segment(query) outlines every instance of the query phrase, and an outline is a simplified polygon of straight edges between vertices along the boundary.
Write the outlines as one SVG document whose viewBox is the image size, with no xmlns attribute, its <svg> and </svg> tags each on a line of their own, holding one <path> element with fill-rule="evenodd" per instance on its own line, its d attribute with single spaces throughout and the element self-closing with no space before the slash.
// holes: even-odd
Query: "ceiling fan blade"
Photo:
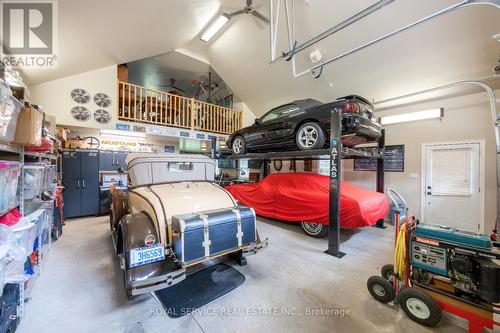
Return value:
<svg viewBox="0 0 500 333">
<path fill-rule="evenodd" d="M 231 18 L 238 15 L 244 14 L 246 12 L 243 10 L 240 10 L 227 14 L 228 17 Z"/>
<path fill-rule="evenodd" d="M 185 93 L 185 90 L 182 89 L 175 86 L 170 86 L 173 88 L 183 93 Z"/>
<path fill-rule="evenodd" d="M 269 20 L 264 16 L 258 12 L 254 10 L 254 11 L 251 12 L 252 15 L 261 20 L 265 22 L 265 23 L 269 23 Z"/>
</svg>

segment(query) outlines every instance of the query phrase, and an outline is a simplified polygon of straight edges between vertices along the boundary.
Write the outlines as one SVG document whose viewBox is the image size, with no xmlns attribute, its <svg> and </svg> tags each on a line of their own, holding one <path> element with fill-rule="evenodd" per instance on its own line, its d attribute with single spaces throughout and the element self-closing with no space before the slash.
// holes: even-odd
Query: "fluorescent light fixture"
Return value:
<svg viewBox="0 0 500 333">
<path fill-rule="evenodd" d="M 229 17 L 225 14 L 221 14 L 218 18 L 211 23 L 202 35 L 200 39 L 205 42 L 208 42 L 225 24 L 229 21 Z"/>
<path fill-rule="evenodd" d="M 438 109 L 434 109 L 423 111 L 414 112 L 382 117 L 380 119 L 380 123 L 383 125 L 387 125 L 414 121 L 441 118 L 444 116 L 444 111 L 443 107 Z"/>
<path fill-rule="evenodd" d="M 141 132 L 126 131 L 120 130 L 107 130 L 103 129 L 102 131 L 101 129 L 101 136 L 118 138 L 121 139 L 128 139 L 130 140 L 131 138 L 136 139 L 141 139 L 145 140 L 146 136 L 145 133 Z"/>
</svg>

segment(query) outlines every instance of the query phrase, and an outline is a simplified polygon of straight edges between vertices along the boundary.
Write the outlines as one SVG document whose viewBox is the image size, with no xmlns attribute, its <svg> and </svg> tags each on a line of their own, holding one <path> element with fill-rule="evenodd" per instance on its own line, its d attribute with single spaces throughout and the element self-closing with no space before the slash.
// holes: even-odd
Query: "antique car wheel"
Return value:
<svg viewBox="0 0 500 333">
<path fill-rule="evenodd" d="M 123 197 L 121 190 L 115 189 L 113 189 L 110 194 L 111 198 L 110 219 L 110 227 L 111 231 L 114 231 L 118 225 L 118 224 L 120 220 L 123 216 L 124 214 Z"/>
<path fill-rule="evenodd" d="M 233 153 L 237 155 L 241 155 L 245 153 L 246 149 L 245 148 L 245 142 L 242 136 L 239 135 L 234 138 L 231 146 L 232 150 Z"/>
<path fill-rule="evenodd" d="M 299 223 L 303 231 L 309 236 L 316 238 L 321 238 L 325 237 L 328 233 L 328 226 L 326 225 L 316 223 L 304 222 L 304 221 Z"/>
<path fill-rule="evenodd" d="M 435 300 L 423 291 L 413 288 L 405 288 L 399 292 L 398 297 L 399 303 L 406 314 L 415 322 L 428 326 L 434 326 L 438 324 L 442 316 L 442 312 L 439 306 Z"/>
<path fill-rule="evenodd" d="M 318 149 L 323 147 L 325 143 L 325 137 L 323 131 L 319 125 L 315 123 L 311 122 L 307 122 L 300 127 L 296 134 L 296 144 L 300 150 L 305 150 Z"/>
<path fill-rule="evenodd" d="M 135 298 L 137 296 L 133 296 L 131 292 L 131 284 L 130 277 L 128 273 L 127 265 L 126 261 L 125 252 L 124 250 L 123 256 L 124 257 L 120 257 L 120 260 L 123 260 L 123 281 L 124 293 L 126 297 L 130 300 Z M 125 249 L 125 243 L 124 241 L 123 248 L 124 249 Z M 122 262 L 119 264 L 122 265 Z"/>
</svg>

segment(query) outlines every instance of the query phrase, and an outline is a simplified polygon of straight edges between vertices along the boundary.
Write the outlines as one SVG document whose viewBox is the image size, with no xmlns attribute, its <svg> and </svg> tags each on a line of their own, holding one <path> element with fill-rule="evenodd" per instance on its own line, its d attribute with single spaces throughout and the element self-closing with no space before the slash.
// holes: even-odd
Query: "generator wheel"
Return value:
<svg viewBox="0 0 500 333">
<path fill-rule="evenodd" d="M 398 300 L 405 313 L 414 321 L 420 324 L 428 326 L 434 326 L 438 324 L 442 316 L 442 312 L 439 306 L 435 300 L 424 292 L 414 288 L 403 288 L 398 295 Z"/>
<path fill-rule="evenodd" d="M 115 231 L 116 227 L 117 227 L 120 220 L 125 214 L 124 205 L 123 194 L 121 190 L 112 188 L 110 192 L 110 197 L 111 206 L 110 213 L 110 227 L 111 231 Z"/>
<path fill-rule="evenodd" d="M 388 280 L 392 280 L 394 277 L 394 265 L 392 264 L 387 264 L 381 267 L 381 276 L 386 279 Z"/>
<path fill-rule="evenodd" d="M 393 290 L 392 285 L 388 280 L 380 276 L 373 276 L 368 279 L 367 283 L 367 287 L 371 295 L 377 300 L 382 303 L 387 303 L 394 300 L 394 294 Z"/>
</svg>

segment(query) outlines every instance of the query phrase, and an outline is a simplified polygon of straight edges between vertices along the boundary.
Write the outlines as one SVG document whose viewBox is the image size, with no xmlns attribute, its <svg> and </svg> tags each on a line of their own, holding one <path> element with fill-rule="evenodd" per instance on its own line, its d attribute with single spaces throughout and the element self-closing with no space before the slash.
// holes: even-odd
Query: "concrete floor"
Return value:
<svg viewBox="0 0 500 333">
<path fill-rule="evenodd" d="M 128 302 L 122 292 L 122 273 L 114 256 L 107 217 L 69 220 L 62 236 L 54 245 L 30 296 L 31 300 L 26 304 L 25 317 L 17 331 L 22 333 L 71 332 L 124 332 L 128 333 L 151 332 L 398 332 L 465 332 L 463 328 L 454 325 L 446 318 L 433 330 L 414 323 L 397 307 L 380 303 L 373 299 L 366 289 L 366 280 L 370 276 L 378 273 L 382 265 L 391 261 L 393 242 L 393 229 L 366 228 L 362 230 L 342 232 L 342 250 L 348 254 L 340 260 L 322 253 L 327 247 L 327 239 L 313 239 L 303 234 L 298 226 L 269 220 L 259 219 L 258 229 L 262 238 L 269 237 L 269 247 L 259 254 L 248 258 L 248 265 L 243 267 L 232 265 L 246 276 L 246 281 L 237 289 L 207 305 L 197 312 L 177 319 L 172 319 L 165 315 L 156 300 L 148 294 Z M 319 313 L 323 309 L 342 310 L 346 315 Z"/>
</svg>

